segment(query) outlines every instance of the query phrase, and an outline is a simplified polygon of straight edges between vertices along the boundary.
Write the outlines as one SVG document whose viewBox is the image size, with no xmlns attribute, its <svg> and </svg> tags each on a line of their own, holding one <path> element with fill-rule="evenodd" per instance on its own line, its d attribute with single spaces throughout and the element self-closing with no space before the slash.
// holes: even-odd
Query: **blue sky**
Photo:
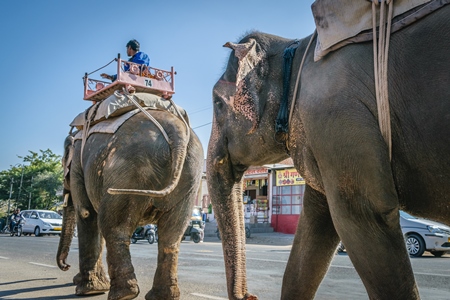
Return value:
<svg viewBox="0 0 450 300">
<path fill-rule="evenodd" d="M 149 54 L 152 66 L 169 70 L 172 65 L 176 72 L 174 101 L 188 111 L 193 129 L 200 138 L 206 155 L 206 151 L 211 129 L 212 113 L 212 87 L 223 71 L 231 49 L 221 47 L 228 41 L 236 42 L 248 31 L 257 30 L 289 38 L 303 38 L 312 33 L 315 27 L 310 7 L 313 1 L 230 0 L 226 1 L 203 0 L 181 1 L 121 1 L 117 0 L 101 1 L 35 0 L 15 1 L 7 0 L 1 2 L 0 29 L 2 68 L 0 75 L 1 95 L 0 138 L 0 171 L 22 162 L 21 156 L 27 155 L 29 150 L 36 152 L 48 149 L 61 156 L 63 152 L 63 142 L 70 129 L 69 124 L 76 115 L 90 106 L 90 102 L 83 100 L 83 73 L 93 71 L 109 62 L 120 53 L 122 58 L 126 58 L 125 44 L 134 37 L 141 43 L 141 50 Z M 103 70 L 111 75 L 116 67 L 112 64 Z"/>
</svg>

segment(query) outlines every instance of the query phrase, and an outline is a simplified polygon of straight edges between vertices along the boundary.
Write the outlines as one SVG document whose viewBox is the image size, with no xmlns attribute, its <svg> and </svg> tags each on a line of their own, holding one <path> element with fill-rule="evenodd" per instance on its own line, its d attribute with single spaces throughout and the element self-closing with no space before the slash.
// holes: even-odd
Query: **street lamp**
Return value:
<svg viewBox="0 0 450 300">
<path fill-rule="evenodd" d="M 22 167 L 21 175 L 21 179 L 19 188 L 18 197 L 16 203 L 16 207 L 17 205 L 17 201 L 20 201 L 20 197 L 21 193 L 23 180 L 24 170 L 24 166 L 22 163 L 21 167 Z"/>
</svg>

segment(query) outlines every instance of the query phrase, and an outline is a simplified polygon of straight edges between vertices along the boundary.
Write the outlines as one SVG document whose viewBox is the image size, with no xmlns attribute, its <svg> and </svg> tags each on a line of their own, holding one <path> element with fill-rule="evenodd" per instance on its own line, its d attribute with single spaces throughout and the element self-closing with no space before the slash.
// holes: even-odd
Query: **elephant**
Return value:
<svg viewBox="0 0 450 300">
<path fill-rule="evenodd" d="M 318 38 L 311 35 L 303 39 L 295 40 L 256 31 L 249 33 L 237 43 L 228 42 L 223 46 L 231 49 L 226 69 L 213 88 L 213 124 L 207 152 L 207 174 L 208 188 L 222 238 L 228 294 L 229 299 L 257 299 L 256 295 L 248 291 L 246 273 L 245 236 L 242 205 L 243 201 L 243 174 L 249 167 L 277 163 L 291 156 L 295 167 L 306 182 L 302 209 L 282 282 L 281 299 L 313 299 L 330 265 L 340 239 L 346 246 L 349 257 L 362 281 L 370 299 L 419 299 L 420 295 L 406 249 L 399 222 L 399 209 L 444 223 L 450 224 L 450 57 L 448 53 L 450 46 L 450 5 L 447 5 L 391 35 L 388 62 L 389 97 L 392 147 L 392 158 L 379 126 L 374 79 L 373 42 L 365 42 L 348 44 L 315 61 L 313 50 L 307 51 L 309 43 L 313 49 Z M 277 132 L 276 122 L 284 89 L 283 52 L 296 43 L 298 47 L 292 61 L 292 79 L 286 89 L 293 105 L 289 105 L 291 117 L 287 134 Z M 297 94 L 295 81 L 300 76 Z M 369 227 L 370 246 L 366 243 Z M 303 60 L 301 76 L 298 71 Z"/>
<path fill-rule="evenodd" d="M 70 265 L 66 263 L 75 223 L 78 231 L 79 255 L 79 272 L 74 278 L 77 295 L 87 295 L 108 292 L 108 299 L 133 299 L 140 293 L 130 254 L 130 239 L 134 230 L 139 226 L 150 223 L 157 224 L 159 233 L 157 265 L 152 288 L 146 295 L 144 299 L 180 299 L 180 291 L 178 285 L 177 268 L 179 247 L 199 190 L 204 160 L 201 142 L 190 127 L 176 115 L 166 110 L 148 110 L 147 112 L 159 123 L 166 133 L 168 140 L 163 137 L 159 128 L 142 112 L 138 112 L 121 125 L 115 133 L 91 133 L 82 148 L 82 140 L 75 140 L 71 134 L 66 140 L 63 162 L 71 152 L 73 157 L 70 166 L 70 171 L 64 182 L 64 189 L 67 194 L 66 205 L 63 211 L 63 228 L 56 258 L 59 269 L 68 270 Z M 102 247 L 106 244 L 107 253 L 106 260 L 108 266 L 109 280 L 106 274 L 102 260 Z"/>
</svg>

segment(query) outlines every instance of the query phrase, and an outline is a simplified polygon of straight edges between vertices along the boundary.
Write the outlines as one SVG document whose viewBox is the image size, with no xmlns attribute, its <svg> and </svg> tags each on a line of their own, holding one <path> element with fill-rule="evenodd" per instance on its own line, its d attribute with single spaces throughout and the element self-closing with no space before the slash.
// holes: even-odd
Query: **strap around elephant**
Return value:
<svg viewBox="0 0 450 300">
<path fill-rule="evenodd" d="M 276 122 L 276 137 L 280 142 L 284 142 L 286 146 L 287 151 L 289 151 L 288 139 L 288 135 L 290 123 L 292 118 L 292 114 L 295 106 L 297 95 L 298 90 L 300 85 L 300 78 L 304 63 L 309 49 L 313 41 L 316 36 L 316 31 L 314 31 L 307 46 L 302 59 L 298 72 L 293 94 L 290 109 L 287 109 L 288 105 L 288 97 L 289 93 L 290 81 L 292 62 L 296 49 L 299 45 L 300 41 L 296 40 L 296 44 L 291 55 L 291 50 L 286 49 L 284 57 L 285 57 L 285 63 L 283 83 L 283 96 L 282 101 L 279 112 Z M 289 64 L 289 68 L 287 68 L 286 64 Z M 287 117 L 289 111 L 289 117 Z"/>
<path fill-rule="evenodd" d="M 300 44 L 300 40 L 295 40 L 291 45 L 284 50 L 283 59 L 284 57 L 283 70 L 283 93 L 280 107 L 276 121 L 275 129 L 276 133 L 276 137 L 280 137 L 282 141 L 285 140 L 288 130 L 289 121 L 288 116 L 288 102 L 291 73 L 293 60 L 296 50 Z"/>
<path fill-rule="evenodd" d="M 144 113 L 144 115 L 148 117 L 157 127 L 160 131 L 163 136 L 167 142 L 169 145 L 170 143 L 169 138 L 167 134 L 164 129 L 158 121 L 149 113 L 134 99 L 134 95 L 129 93 L 128 92 L 124 87 L 123 91 L 127 98 L 140 110 Z"/>
</svg>

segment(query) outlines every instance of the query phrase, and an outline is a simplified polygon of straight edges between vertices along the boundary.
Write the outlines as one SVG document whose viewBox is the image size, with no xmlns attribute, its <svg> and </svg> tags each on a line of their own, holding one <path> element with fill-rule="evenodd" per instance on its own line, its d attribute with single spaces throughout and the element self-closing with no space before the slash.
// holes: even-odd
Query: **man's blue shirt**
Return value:
<svg viewBox="0 0 450 300">
<path fill-rule="evenodd" d="M 142 52 L 137 52 L 136 54 L 131 57 L 128 61 L 135 63 L 144 65 L 149 66 L 150 64 L 150 59 L 148 55 L 146 53 Z M 129 64 L 125 64 L 124 69 L 124 71 L 128 71 L 129 69 Z M 111 80 L 114 81 L 117 79 L 117 75 L 112 75 L 113 79 Z"/>
</svg>

